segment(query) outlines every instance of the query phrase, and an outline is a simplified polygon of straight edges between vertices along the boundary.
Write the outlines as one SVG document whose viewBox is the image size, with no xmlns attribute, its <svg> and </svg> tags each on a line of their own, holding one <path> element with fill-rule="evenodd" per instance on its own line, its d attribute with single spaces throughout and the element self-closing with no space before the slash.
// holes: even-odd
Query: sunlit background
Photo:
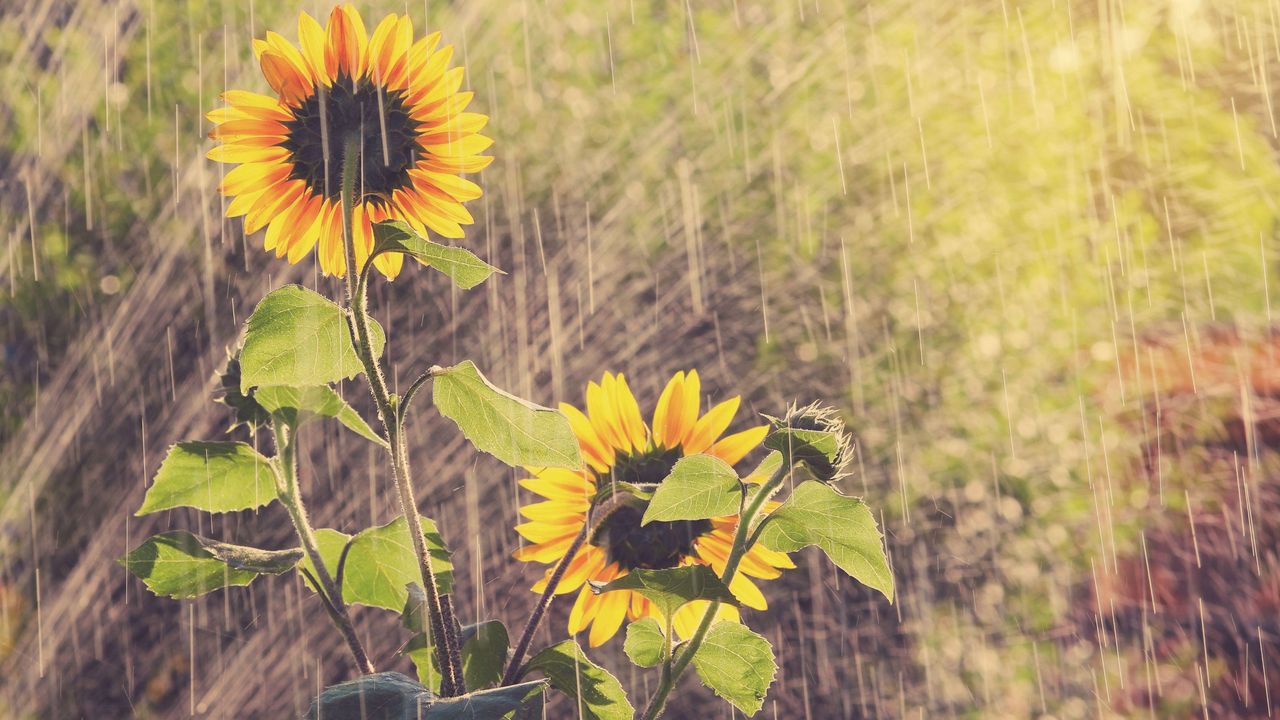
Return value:
<svg viewBox="0 0 1280 720">
<path fill-rule="evenodd" d="M 858 468 L 843 484 L 881 515 L 900 595 L 895 606 L 838 574 L 812 550 L 798 555 L 799 569 L 765 587 L 771 610 L 744 618 L 776 645 L 781 667 L 762 718 L 1266 717 L 1280 710 L 1280 359 L 1269 297 L 1279 279 L 1280 5 L 1272 0 L 475 0 L 360 3 L 366 16 L 395 9 L 452 42 L 496 143 L 465 245 L 510 273 L 468 293 L 419 270 L 375 285 L 373 304 L 402 377 L 471 356 L 496 383 L 544 404 L 581 401 L 586 380 L 623 370 L 647 409 L 673 371 L 698 367 L 709 400 L 741 393 L 751 411 L 777 412 L 791 399 L 837 402 L 857 436 Z M 208 516 L 188 510 L 132 518 L 167 445 L 180 439 L 216 437 L 230 420 L 209 398 L 212 377 L 251 307 L 267 290 L 292 281 L 334 291 L 310 258 L 297 267 L 273 259 L 223 213 L 204 115 L 228 86 L 266 91 L 249 43 L 270 28 L 296 38 L 297 4 L 216 0 L 5 0 L 0 14 L 0 717 L 298 717 L 318 689 L 354 672 L 318 604 L 291 574 L 180 603 L 153 597 L 113 561 L 147 534 L 172 527 L 278 548 L 292 532 L 279 511 Z M 410 438 L 425 513 L 439 520 L 459 567 L 461 619 L 524 622 L 537 570 L 514 561 L 518 475 L 469 449 L 452 425 L 424 413 Z M 397 515 L 380 450 L 332 428 L 311 433 L 303 480 L 319 525 L 350 529 Z M 355 618 L 378 667 L 413 672 L 396 651 L 405 636 L 389 613 L 358 608 Z M 670 718 L 732 717 L 688 678 Z M 651 690 L 614 643 L 595 652 L 640 703 Z M 540 639 L 562 638 L 569 602 L 561 600 Z"/>
</svg>

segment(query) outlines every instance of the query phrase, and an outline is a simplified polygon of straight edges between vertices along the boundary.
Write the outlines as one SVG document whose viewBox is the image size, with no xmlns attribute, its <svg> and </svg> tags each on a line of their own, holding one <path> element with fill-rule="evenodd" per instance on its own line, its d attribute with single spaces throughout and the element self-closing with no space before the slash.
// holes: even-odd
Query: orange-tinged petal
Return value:
<svg viewBox="0 0 1280 720">
<path fill-rule="evenodd" d="M 225 195 L 239 195 L 260 190 L 275 184 L 286 178 L 293 169 L 292 164 L 276 162 L 268 163 L 247 163 L 239 165 L 228 171 L 218 186 L 219 192 Z"/>
<path fill-rule="evenodd" d="M 761 425 L 725 437 L 714 443 L 707 452 L 721 459 L 730 465 L 734 465 L 760 444 L 768 433 L 768 425 Z"/>
<path fill-rule="evenodd" d="M 385 55 L 384 51 L 389 39 L 398 21 L 398 16 L 393 13 L 384 17 L 377 25 L 371 35 L 367 50 L 366 66 L 371 79 L 376 83 L 385 83 L 385 73 L 387 66 L 384 61 Z"/>
<path fill-rule="evenodd" d="M 329 211 L 327 201 L 321 196 L 313 194 L 306 210 L 298 215 L 297 221 L 302 229 L 297 233 L 287 249 L 288 261 L 292 264 L 297 263 L 313 249 L 318 241 L 323 224 L 323 219 Z"/>
<path fill-rule="evenodd" d="M 276 257 L 282 257 L 288 244 L 281 241 L 298 229 L 293 219 L 299 211 L 305 208 L 310 198 L 309 193 L 300 193 L 297 198 L 284 209 L 274 216 L 268 223 L 264 239 L 264 250 L 276 250 Z"/>
<path fill-rule="evenodd" d="M 652 430 L 654 441 L 658 446 L 668 448 L 672 446 L 667 437 L 667 427 L 672 398 L 679 392 L 683 382 L 684 374 L 682 370 L 676 373 L 669 381 L 660 395 L 652 417 Z"/>
<path fill-rule="evenodd" d="M 322 272 L 327 275 L 338 276 L 342 274 L 344 267 L 341 210 L 340 204 L 336 202 L 330 202 L 327 215 L 324 219 L 319 239 L 318 254 Z"/>
<path fill-rule="evenodd" d="M 299 179 L 282 183 L 267 191 L 247 214 L 245 221 L 245 234 L 252 234 L 263 227 L 280 212 L 294 202 L 305 189 L 305 183 Z"/>
<path fill-rule="evenodd" d="M 326 32 L 325 63 L 328 74 L 332 77 L 343 75 L 359 81 L 364 75 L 368 38 L 362 18 L 350 4 L 334 8 L 330 15 Z"/>
<path fill-rule="evenodd" d="M 293 107 L 299 104 L 313 92 L 309 78 L 305 77 L 300 69 L 284 55 L 272 48 L 262 52 L 260 62 L 263 74 L 268 83 L 279 94 L 281 101 Z"/>
</svg>

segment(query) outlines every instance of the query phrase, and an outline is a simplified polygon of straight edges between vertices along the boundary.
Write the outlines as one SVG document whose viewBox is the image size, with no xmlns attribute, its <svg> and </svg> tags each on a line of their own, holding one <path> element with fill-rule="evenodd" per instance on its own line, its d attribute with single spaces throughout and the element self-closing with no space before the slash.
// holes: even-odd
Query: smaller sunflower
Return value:
<svg viewBox="0 0 1280 720">
<path fill-rule="evenodd" d="M 654 484 L 662 482 L 681 456 L 708 453 L 733 466 L 761 443 L 768 431 L 766 424 L 723 437 L 741 402 L 734 396 L 700 415 L 700 383 L 697 371 L 675 373 L 661 394 L 648 425 L 623 375 L 604 374 L 601 383 L 589 382 L 586 391 L 586 413 L 564 402 L 560 406 L 576 433 L 587 466 L 580 472 L 560 469 L 528 469 L 532 476 L 519 484 L 546 499 L 520 508 L 527 521 L 515 527 L 530 544 L 515 551 L 516 559 L 554 565 L 566 554 L 585 524 L 592 497 L 609 483 Z M 694 521 L 653 522 L 641 527 L 644 507 L 627 504 L 615 509 L 572 558 L 555 594 L 579 592 L 567 625 L 571 635 L 589 629 L 589 646 L 598 647 L 616 634 L 625 619 L 633 621 L 649 616 L 663 622 L 662 614 L 642 595 L 624 590 L 595 595 L 588 582 L 608 582 L 638 569 L 657 569 L 701 564 L 723 573 L 738 525 L 737 515 Z M 772 579 L 794 565 L 787 555 L 756 545 L 744 556 L 738 570 L 727 585 L 743 606 L 764 611 L 768 604 L 753 579 Z M 697 600 L 682 607 L 671 620 L 677 633 L 686 638 L 693 634 L 709 603 Z M 722 604 L 717 619 L 740 621 L 738 608 Z M 552 568 L 531 590 L 543 593 Z M 763 477 L 749 477 L 748 482 L 762 482 Z"/>
<path fill-rule="evenodd" d="M 228 105 L 207 114 L 216 127 L 209 136 L 222 143 L 209 151 L 209 159 L 238 166 L 226 173 L 218 190 L 231 199 L 226 216 L 243 217 L 247 234 L 266 228 L 264 247 L 295 264 L 315 250 L 324 274 L 342 276 L 346 273 L 340 193 L 345 138 L 355 138 L 358 144 L 357 196 L 353 208 L 353 238 L 357 263 L 363 264 L 373 249 L 372 225 L 385 220 L 403 220 L 424 236 L 431 232 L 447 238 L 463 238 L 462 226 L 475 222 L 462 203 L 481 197 L 481 187 L 460 176 L 484 169 L 493 158 L 481 155 L 493 142 L 479 133 L 489 118 L 465 110 L 475 93 L 461 91 L 463 68 L 449 68 L 453 46 L 439 47 L 440 32 L 415 40 L 411 18 L 390 13 L 369 34 L 358 11 L 349 5 L 334 7 L 324 27 L 304 11 L 298 18 L 299 47 L 272 31 L 252 45 L 273 96 L 232 89 L 221 96 Z M 375 267 L 392 280 L 400 272 L 404 254 L 386 253 L 374 259 Z"/>
</svg>

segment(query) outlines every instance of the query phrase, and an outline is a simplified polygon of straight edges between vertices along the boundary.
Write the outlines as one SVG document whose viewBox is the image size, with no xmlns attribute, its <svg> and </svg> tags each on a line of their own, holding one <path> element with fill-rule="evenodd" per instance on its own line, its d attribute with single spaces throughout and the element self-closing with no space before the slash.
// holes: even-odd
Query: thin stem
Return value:
<svg viewBox="0 0 1280 720">
<path fill-rule="evenodd" d="M 353 627 L 343 599 L 340 586 L 335 582 L 321 556 L 315 534 L 309 520 L 299 487 L 295 442 L 296 438 L 286 425 L 277 421 L 273 425 L 280 456 L 277 490 L 280 500 L 286 507 L 302 545 L 313 566 L 315 573 L 312 582 L 325 605 L 331 619 L 348 645 L 360 671 L 365 674 L 373 674 L 375 670 Z"/>
<path fill-rule="evenodd" d="M 557 563 L 522 632 L 505 672 L 500 686 L 515 684 L 519 676 L 522 662 L 541 623 L 555 596 L 555 592 L 558 587 L 574 557 L 588 538 L 592 536 L 604 521 L 622 504 L 622 500 L 612 500 L 596 508 L 598 514 L 584 523 L 579 533 Z"/>
<path fill-rule="evenodd" d="M 421 388 L 441 370 L 438 366 L 433 366 L 420 374 L 412 383 L 403 395 L 397 407 L 398 417 L 401 423 L 406 416 L 410 405 L 413 399 Z"/>
<path fill-rule="evenodd" d="M 457 633 L 457 625 L 450 603 L 442 597 L 437 586 L 432 562 L 422 533 L 409 471 L 407 450 L 395 405 L 388 391 L 384 374 L 373 353 L 370 340 L 367 295 L 357 284 L 357 266 L 352 227 L 357 163 L 361 142 L 358 135 L 352 134 L 344 139 L 341 194 L 347 306 L 354 343 L 365 372 L 389 446 L 393 474 L 402 513 L 405 518 L 418 562 L 433 633 L 437 639 L 437 654 L 442 673 L 441 695 L 448 697 L 465 692 Z"/>
<path fill-rule="evenodd" d="M 711 603 L 705 612 L 695 633 L 672 664 L 669 673 L 664 671 L 660 685 L 645 710 L 642 720 L 654 720 L 660 716 L 672 690 L 700 647 L 721 605 L 721 601 L 717 600 Z M 746 552 L 752 545 L 747 539 L 752 536 L 752 524 L 760 509 L 782 482 L 789 468 L 783 464 L 761 488 L 740 517 L 732 548 L 720 579 L 728 586 Z"/>
</svg>

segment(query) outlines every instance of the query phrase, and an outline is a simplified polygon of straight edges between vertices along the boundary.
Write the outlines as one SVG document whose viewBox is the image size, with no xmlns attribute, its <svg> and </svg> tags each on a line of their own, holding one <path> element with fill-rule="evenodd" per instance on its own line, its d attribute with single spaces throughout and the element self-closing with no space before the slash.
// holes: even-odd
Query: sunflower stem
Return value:
<svg viewBox="0 0 1280 720">
<path fill-rule="evenodd" d="M 521 664 L 543 619 L 553 600 L 557 589 L 574 557 L 588 538 L 595 534 L 601 525 L 623 502 L 619 499 L 612 499 L 596 508 L 596 517 L 584 523 L 579 533 L 557 563 L 522 632 L 505 672 L 500 686 L 507 686 L 515 683 L 520 678 Z"/>
<path fill-rule="evenodd" d="M 372 350 L 367 307 L 367 286 L 357 282 L 358 269 L 352 228 L 356 177 L 361 139 L 356 133 L 344 138 L 341 184 L 341 202 L 348 318 L 354 343 L 365 372 L 386 436 L 398 497 L 418 561 L 432 631 L 437 640 L 437 659 L 442 670 L 441 695 L 448 697 L 465 692 L 457 634 L 457 624 L 449 598 L 439 592 L 432 562 L 422 532 L 409 470 L 407 447 L 403 436 L 401 418 L 388 391 L 385 376 Z"/>
<path fill-rule="evenodd" d="M 642 720 L 654 720 L 661 715 L 670 694 L 701 645 L 722 603 L 717 599 L 708 606 L 693 637 L 687 642 L 674 662 L 669 661 L 670 671 L 665 665 L 660 684 L 645 710 Z M 784 464 L 777 469 L 769 480 L 760 489 L 740 517 L 733 544 L 721 577 L 722 582 L 727 586 L 734 575 L 741 561 L 754 542 L 753 523 L 759 511 L 782 483 L 790 469 L 789 465 Z"/>
<path fill-rule="evenodd" d="M 373 674 L 375 670 L 351 622 L 342 594 L 341 587 L 334 579 L 320 554 L 317 540 L 302 499 L 298 478 L 296 448 L 296 433 L 291 432 L 290 427 L 278 421 L 273 421 L 273 430 L 279 450 L 277 494 L 289 514 L 300 541 L 315 570 L 314 576 L 304 569 L 320 597 L 331 620 L 346 642 L 360 671 L 365 674 Z"/>
</svg>

